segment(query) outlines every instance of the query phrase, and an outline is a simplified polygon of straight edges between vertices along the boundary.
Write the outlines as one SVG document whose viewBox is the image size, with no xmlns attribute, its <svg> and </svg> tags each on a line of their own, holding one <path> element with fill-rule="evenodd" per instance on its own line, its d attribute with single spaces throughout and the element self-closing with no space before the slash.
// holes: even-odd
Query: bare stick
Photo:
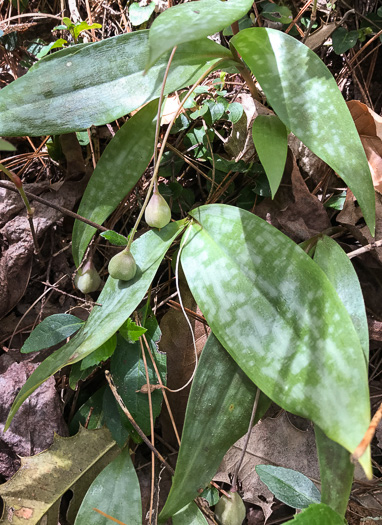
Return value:
<svg viewBox="0 0 382 525">
<path fill-rule="evenodd" d="M 160 128 L 161 114 L 161 109 L 164 96 L 164 92 L 167 79 L 170 67 L 177 47 L 175 46 L 172 51 L 169 58 L 164 75 L 158 105 L 158 109 L 156 127 L 155 133 L 154 150 L 154 169 L 156 164 L 157 160 L 158 153 L 157 148 L 159 137 Z M 154 186 L 154 190 L 156 189 Z"/>
<path fill-rule="evenodd" d="M 248 445 L 255 416 L 257 411 L 260 394 L 261 392 L 258 387 L 256 394 L 254 403 L 250 420 L 246 437 L 241 456 L 236 468 L 232 484 L 233 491 L 237 491 L 237 486 L 238 474 L 242 464 Z"/>
<path fill-rule="evenodd" d="M 129 242 L 124 250 L 129 251 L 139 224 L 141 220 L 150 197 L 159 169 L 160 162 L 162 158 L 171 129 L 176 119 L 180 113 L 184 105 L 189 97 L 198 85 L 221 63 L 225 62 L 226 59 L 221 59 L 216 63 L 206 70 L 190 89 L 180 105 L 176 113 L 170 123 L 167 130 L 162 142 L 162 146 L 159 153 L 153 175 L 148 188 L 144 203 L 143 202 L 142 208 L 134 225 L 129 238 Z"/>
<path fill-rule="evenodd" d="M 351 456 L 351 461 L 354 463 L 364 454 L 367 448 L 370 444 L 373 438 L 378 425 L 382 418 L 382 402 L 372 419 L 370 424 L 363 438 Z"/>
<path fill-rule="evenodd" d="M 350 260 L 352 258 L 360 255 L 367 252 L 372 251 L 372 250 L 382 246 L 382 240 L 379 240 L 364 246 L 347 254 Z"/>
<path fill-rule="evenodd" d="M 125 405 L 121 397 L 118 392 L 111 375 L 109 371 L 105 370 L 105 375 L 111 390 L 116 400 L 129 421 L 145 443 L 149 448 L 156 456 L 166 467 L 173 476 L 174 474 L 174 470 L 167 462 L 160 453 L 151 443 L 147 437 L 135 421 L 131 414 Z"/>
<path fill-rule="evenodd" d="M 74 212 L 59 205 L 53 203 L 45 199 L 26 191 L 24 191 L 25 195 L 32 201 L 33 200 L 59 211 L 64 215 L 66 215 L 85 223 L 101 231 L 108 231 L 108 229 L 103 226 L 93 222 L 86 218 L 81 216 Z M 0 181 L 0 187 L 11 190 L 11 191 L 18 192 L 14 185 L 5 181 Z"/>
<path fill-rule="evenodd" d="M 141 336 L 139 339 L 142 353 L 142 357 L 144 364 L 146 378 L 146 382 L 148 390 L 147 394 L 148 396 L 149 410 L 150 420 L 151 442 L 154 448 L 155 439 L 154 432 L 154 426 L 153 413 L 149 374 L 145 352 Z M 152 468 L 151 475 L 151 486 L 150 497 L 149 520 L 149 525 L 152 523 L 153 505 L 154 494 L 155 472 L 154 454 L 152 451 L 152 455 L 151 468 Z M 139 315 L 135 314 L 136 324 L 138 324 L 138 316 Z"/>
<path fill-rule="evenodd" d="M 175 435 L 179 446 L 180 446 L 180 439 L 173 416 L 166 392 L 167 387 L 163 384 L 157 365 L 152 353 L 145 334 L 143 334 L 143 338 L 147 349 L 158 379 L 158 381 L 162 390 L 163 397 L 168 411 Z"/>
<path fill-rule="evenodd" d="M 0 163 L 0 169 L 7 175 L 14 185 L 14 187 L 21 197 L 24 203 L 25 207 L 27 211 L 27 217 L 30 227 L 32 237 L 35 249 L 35 253 L 40 259 L 40 251 L 35 230 L 33 221 L 34 211 L 35 211 L 33 207 L 31 207 L 27 196 L 24 190 L 22 182 L 19 176 L 7 169 L 4 165 Z"/>
</svg>

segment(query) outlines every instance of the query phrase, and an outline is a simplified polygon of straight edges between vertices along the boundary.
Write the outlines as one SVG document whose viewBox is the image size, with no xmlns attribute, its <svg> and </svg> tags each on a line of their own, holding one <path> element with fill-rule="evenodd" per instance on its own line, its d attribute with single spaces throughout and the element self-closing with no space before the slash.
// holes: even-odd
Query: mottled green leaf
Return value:
<svg viewBox="0 0 382 525">
<path fill-rule="evenodd" d="M 45 349 L 55 345 L 63 341 L 79 330 L 83 326 L 84 321 L 75 316 L 68 314 L 53 314 L 42 321 L 31 333 L 25 342 L 21 349 L 21 353 L 29 353 Z"/>
<path fill-rule="evenodd" d="M 311 480 L 301 473 L 294 470 L 281 467 L 277 467 L 272 465 L 257 465 L 255 469 L 261 480 L 278 499 L 292 508 L 301 509 L 306 508 L 310 505 L 316 503 L 320 503 L 320 492 Z"/>
<path fill-rule="evenodd" d="M 64 366 L 81 360 L 95 350 L 113 335 L 132 313 L 142 300 L 166 252 L 173 241 L 184 228 L 184 221 L 179 221 L 170 224 L 159 231 L 149 231 L 138 239 L 132 244 L 132 252 L 137 264 L 137 273 L 134 279 L 128 282 L 116 280 L 109 277 L 97 301 L 101 306 L 94 306 L 90 316 L 82 329 L 70 342 L 46 359 L 33 373 L 28 379 L 18 394 L 9 413 L 6 428 L 7 428 L 19 407 L 30 394 L 45 380 Z"/>
<path fill-rule="evenodd" d="M 165 521 L 199 495 L 199 489 L 204 489 L 214 476 L 225 453 L 247 431 L 257 389 L 221 345 L 212 333 L 203 350 L 192 386 L 186 411 L 181 444 L 172 487 L 166 503 L 160 515 L 160 520 Z M 270 404 L 269 398 L 261 394 L 256 417 L 256 422 L 263 416 Z"/>
<path fill-rule="evenodd" d="M 323 270 L 335 288 L 350 316 L 359 337 L 366 361 L 368 363 L 369 348 L 368 325 L 361 288 L 354 268 L 347 255 L 335 241 L 328 237 L 323 237 L 318 241 L 315 252 L 314 260 Z M 320 467 L 321 481 L 322 502 L 328 505 L 340 514 L 344 515 L 348 504 L 354 473 L 354 466 L 351 462 L 349 452 L 340 445 L 329 439 L 316 424 L 315 431 L 317 449 Z"/>
<path fill-rule="evenodd" d="M 287 155 L 288 145 L 288 133 L 284 125 L 276 115 L 259 115 L 254 121 L 252 129 L 252 135 L 256 150 L 260 160 L 265 170 L 272 192 L 272 198 L 274 198 L 280 184 L 284 170 Z"/>
<path fill-rule="evenodd" d="M 130 456 L 129 447 L 125 447 L 125 449 L 99 474 L 90 487 L 81 505 L 75 521 L 75 525 L 110 525 L 110 519 L 95 511 L 94 508 L 98 509 L 121 522 L 131 525 L 142 525 L 142 508 L 139 481 Z"/>
<path fill-rule="evenodd" d="M 346 254 L 340 246 L 331 237 L 323 236 L 317 243 L 314 256 L 314 260 L 325 273 L 334 287 L 347 310 L 352 320 L 360 341 L 364 354 L 366 362 L 368 362 L 369 356 L 369 333 L 365 305 L 361 288 L 357 275 L 351 262 Z"/>
<path fill-rule="evenodd" d="M 94 125 L 101 125 L 112 121 L 134 110 L 159 96 L 168 59 L 166 55 L 144 76 L 143 71 L 149 54 L 148 31 L 137 31 L 113 37 L 102 41 L 72 46 L 44 58 L 31 68 L 28 73 L 2 89 L 0 93 L 0 136 L 23 135 L 53 135 L 82 130 Z M 232 55 L 229 50 L 208 39 L 179 46 L 173 61 L 166 84 L 165 94 L 185 86 L 193 84 L 207 69 L 221 58 L 231 59 Z"/>
<path fill-rule="evenodd" d="M 187 232 L 188 240 L 182 252 L 182 265 L 190 288 L 208 323 L 221 343 L 245 372 L 264 393 L 286 410 L 312 420 L 332 439 L 352 452 L 361 440 L 370 422 L 369 396 L 366 365 L 360 342 L 350 317 L 334 288 L 322 270 L 292 241 L 266 222 L 246 211 L 225 205 L 211 205 L 198 208 L 190 213 L 196 220 Z M 370 453 L 360 458 L 367 475 L 371 475 Z"/>
<path fill-rule="evenodd" d="M 375 222 L 375 202 L 374 189 L 365 153 L 351 115 L 332 75 L 318 56 L 306 46 L 287 34 L 277 30 L 262 28 L 253 28 L 242 31 L 230 40 L 255 75 L 267 97 L 268 102 L 286 127 L 291 131 L 314 153 L 330 165 L 348 185 L 359 202 L 370 231 L 374 236 Z"/>
<path fill-rule="evenodd" d="M 346 520 L 328 506 L 322 503 L 309 506 L 309 508 L 302 511 L 301 513 L 294 516 L 294 519 L 287 522 L 293 525 L 343 525 L 347 524 Z"/>
<path fill-rule="evenodd" d="M 92 175 L 82 198 L 78 211 L 79 215 L 83 216 L 97 223 L 102 223 L 115 209 L 124 197 L 133 189 L 149 163 L 153 153 L 156 115 L 158 110 L 158 103 L 155 99 L 140 110 L 122 126 L 105 149 Z M 72 251 L 75 264 L 78 266 L 96 229 L 77 219 L 74 225 L 72 239 Z"/>
<path fill-rule="evenodd" d="M 146 70 L 150 68 L 164 52 L 171 50 L 175 46 L 188 42 L 194 41 L 213 34 L 224 29 L 226 27 L 244 16 L 248 12 L 252 5 L 252 0 L 233 0 L 226 2 L 219 0 L 200 0 L 197 2 L 191 2 L 180 4 L 165 10 L 156 18 L 151 27 L 149 36 L 150 48 L 150 53 L 147 63 Z"/>
</svg>

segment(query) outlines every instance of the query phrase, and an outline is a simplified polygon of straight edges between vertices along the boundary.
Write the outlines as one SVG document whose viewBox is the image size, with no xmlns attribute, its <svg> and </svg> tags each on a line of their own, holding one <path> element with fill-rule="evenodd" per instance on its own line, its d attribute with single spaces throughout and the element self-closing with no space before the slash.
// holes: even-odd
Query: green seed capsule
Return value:
<svg viewBox="0 0 382 525">
<path fill-rule="evenodd" d="M 109 262 L 108 269 L 110 276 L 115 279 L 119 279 L 125 281 L 129 281 L 135 277 L 137 267 L 133 256 L 130 251 L 128 252 L 124 250 L 114 256 L 113 256 Z"/>
<path fill-rule="evenodd" d="M 171 211 L 165 199 L 161 196 L 159 192 L 154 192 L 146 208 L 145 213 L 145 220 L 147 224 L 151 227 L 162 228 L 166 226 L 170 222 L 171 218 Z"/>
<path fill-rule="evenodd" d="M 215 507 L 215 515 L 218 522 L 222 525 L 242 525 L 246 515 L 246 511 L 244 503 L 240 495 L 236 492 L 230 492 L 231 499 L 229 499 L 223 495 L 218 502 Z"/>
<path fill-rule="evenodd" d="M 96 291 L 100 286 L 102 281 L 99 275 L 92 262 L 88 262 L 80 269 L 79 269 L 74 279 L 74 284 L 82 293 L 87 294 Z"/>
</svg>

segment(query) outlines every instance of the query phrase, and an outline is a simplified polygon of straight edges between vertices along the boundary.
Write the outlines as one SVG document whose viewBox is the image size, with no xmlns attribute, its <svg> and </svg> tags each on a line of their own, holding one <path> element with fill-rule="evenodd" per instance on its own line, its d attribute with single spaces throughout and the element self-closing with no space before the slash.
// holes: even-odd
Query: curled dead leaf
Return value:
<svg viewBox="0 0 382 525">
<path fill-rule="evenodd" d="M 382 193 L 382 118 L 364 104 L 356 100 L 354 100 L 347 103 L 363 145 L 376 191 Z"/>
<path fill-rule="evenodd" d="M 147 384 L 144 384 L 140 389 L 135 392 L 140 393 L 147 394 L 149 390 Z M 161 389 L 161 385 L 160 384 L 154 385 L 150 384 L 150 392 Z"/>
</svg>

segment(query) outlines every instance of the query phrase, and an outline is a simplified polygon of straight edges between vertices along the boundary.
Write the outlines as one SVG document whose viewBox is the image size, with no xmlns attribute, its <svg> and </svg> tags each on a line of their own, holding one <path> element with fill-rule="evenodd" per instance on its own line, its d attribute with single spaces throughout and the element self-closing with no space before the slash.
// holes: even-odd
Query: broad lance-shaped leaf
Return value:
<svg viewBox="0 0 382 525">
<path fill-rule="evenodd" d="M 374 189 L 365 153 L 351 115 L 332 75 L 317 55 L 306 46 L 287 34 L 272 29 L 254 28 L 241 31 L 231 41 L 258 80 L 267 97 L 268 101 L 284 125 L 291 131 L 313 152 L 334 169 L 350 188 L 358 200 L 372 235 L 375 229 L 375 198 Z"/>
<path fill-rule="evenodd" d="M 39 61 L 28 73 L 0 91 L 0 136 L 35 135 L 55 135 L 85 129 L 93 125 L 101 125 L 112 121 L 134 110 L 159 96 L 164 74 L 169 57 L 165 56 L 153 67 L 147 75 L 142 75 L 147 62 L 149 53 L 148 31 L 137 31 L 89 44 L 81 44 L 58 52 Z M 193 83 L 212 65 L 222 58 L 233 59 L 229 50 L 208 39 L 179 46 L 173 61 L 166 84 L 165 93 L 169 93 L 175 90 Z"/>
<path fill-rule="evenodd" d="M 37 525 L 43 516 L 48 517 L 47 524 L 58 523 L 59 509 L 62 496 L 69 490 L 73 492 L 69 513 L 76 513 L 87 489 L 102 470 L 107 465 L 119 454 L 120 450 L 106 428 L 95 430 L 86 430 L 81 426 L 79 432 L 71 437 L 62 437 L 55 435 L 53 444 L 45 451 L 33 456 L 21 458 L 21 468 L 8 482 L 0 485 L 0 494 L 4 503 L 2 524 L 23 525 Z"/>
<path fill-rule="evenodd" d="M 351 318 L 360 340 L 366 362 L 368 362 L 369 348 L 368 326 L 363 297 L 357 275 L 347 255 L 335 241 L 325 236 L 318 241 L 315 251 L 314 260 L 323 270 L 335 288 Z M 354 466 L 351 462 L 349 452 L 340 445 L 329 439 L 316 424 L 315 433 L 320 469 L 322 501 L 342 515 L 345 514 L 351 489 L 354 472 Z"/>
<path fill-rule="evenodd" d="M 121 201 L 133 188 L 145 170 L 152 156 L 155 133 L 155 124 L 159 101 L 155 100 L 142 108 L 122 126 L 105 149 L 90 179 L 83 196 L 78 210 L 79 214 L 101 225 L 107 217 L 112 213 Z M 76 220 L 73 228 L 72 251 L 75 263 L 78 267 L 96 229 L 80 221 Z"/>
<path fill-rule="evenodd" d="M 351 452 L 357 447 L 369 425 L 370 417 L 369 397 L 366 364 L 360 343 L 349 314 L 323 271 L 290 239 L 261 219 L 246 211 L 225 205 L 207 205 L 189 213 L 196 219 L 182 253 L 182 265 L 190 288 L 210 326 L 221 343 L 250 378 L 266 395 L 286 410 L 312 420 L 332 439 Z M 367 474 L 371 476 L 370 454 L 366 453 L 360 461 Z"/>
<path fill-rule="evenodd" d="M 320 469 L 321 491 L 321 501 L 343 516 L 344 516 L 348 505 L 354 474 L 354 465 L 350 460 L 350 453 L 343 447 L 326 436 L 316 424 L 314 427 L 317 451 Z"/>
<path fill-rule="evenodd" d="M 278 499 L 292 508 L 301 509 L 306 508 L 310 505 L 321 501 L 321 496 L 319 491 L 315 485 L 308 477 L 297 471 L 290 469 L 269 465 L 258 465 L 254 468 L 260 479 Z"/>
<path fill-rule="evenodd" d="M 170 494 L 160 516 L 160 521 L 165 521 L 200 494 L 199 489 L 204 489 L 215 474 L 227 450 L 247 431 L 256 394 L 257 388 L 244 373 L 221 345 L 212 332 L 203 350 L 191 389 L 187 406 L 179 454 Z M 270 400 L 261 393 L 256 418 L 256 422 L 262 417 L 270 405 Z"/>
<path fill-rule="evenodd" d="M 252 129 L 252 134 L 255 147 L 261 163 L 263 166 L 268 179 L 272 194 L 273 199 L 280 184 L 284 170 L 287 156 L 288 142 L 288 134 L 284 125 L 276 115 L 259 115 L 254 121 Z"/>
<path fill-rule="evenodd" d="M 75 525 L 103 525 L 114 523 L 109 519 L 94 510 L 95 508 L 116 519 L 121 523 L 126 523 L 130 525 L 142 525 L 142 507 L 139 481 L 130 456 L 128 445 L 97 477 L 93 482 L 85 496 L 78 513 L 75 521 Z"/>
<path fill-rule="evenodd" d="M 347 310 L 352 320 L 363 350 L 366 362 L 368 363 L 369 357 L 369 333 L 365 305 L 361 288 L 357 275 L 352 264 L 344 250 L 330 237 L 324 236 L 317 243 L 314 256 L 314 260 L 325 273 L 334 287 Z"/>
<path fill-rule="evenodd" d="M 109 277 L 102 291 L 97 300 L 102 306 L 95 306 L 84 326 L 76 336 L 67 344 L 43 361 L 28 379 L 18 394 L 9 413 L 5 429 L 6 430 L 19 407 L 34 390 L 49 377 L 64 366 L 81 360 L 96 349 L 111 337 L 132 313 L 142 300 L 164 256 L 172 242 L 184 228 L 184 220 L 170 224 L 160 231 L 149 231 L 138 239 L 132 244 L 132 252 L 137 264 L 137 273 L 134 279 L 127 282 L 116 280 Z"/>
<path fill-rule="evenodd" d="M 241 18 L 248 12 L 252 5 L 252 0 L 231 0 L 226 2 L 219 0 L 199 0 L 198 3 L 192 2 L 174 6 L 164 11 L 156 18 L 151 27 L 149 36 L 150 48 L 150 54 L 147 63 L 146 70 L 154 64 L 162 54 L 183 43 L 194 41 L 213 34 L 222 30 Z"/>
</svg>

